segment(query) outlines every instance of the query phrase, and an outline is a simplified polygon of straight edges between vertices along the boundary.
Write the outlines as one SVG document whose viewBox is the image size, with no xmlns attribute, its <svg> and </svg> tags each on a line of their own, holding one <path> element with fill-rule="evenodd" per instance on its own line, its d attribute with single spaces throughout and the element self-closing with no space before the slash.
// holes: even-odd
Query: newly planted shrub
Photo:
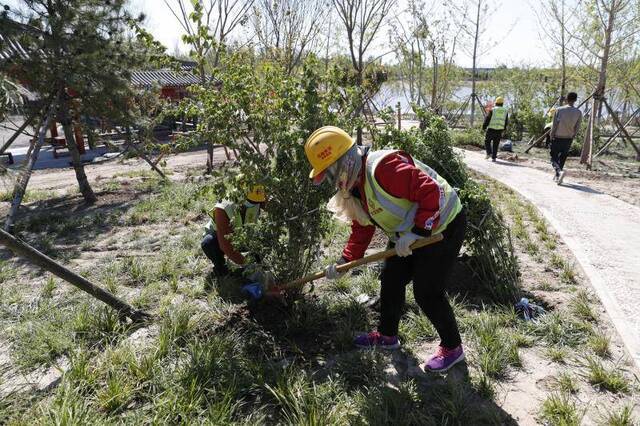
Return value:
<svg viewBox="0 0 640 426">
<path fill-rule="evenodd" d="M 254 253 L 260 253 L 264 265 L 268 265 L 278 280 L 288 280 L 302 275 L 308 271 L 321 254 L 321 242 L 329 230 L 329 215 L 325 207 L 332 189 L 327 186 L 314 187 L 309 178 L 309 167 L 304 151 L 304 140 L 315 130 L 323 125 L 331 124 L 340 125 L 348 131 L 353 128 L 345 119 L 348 109 L 340 93 L 331 89 L 320 91 L 317 65 L 312 59 L 306 63 L 302 75 L 288 73 L 278 65 L 266 63 L 256 67 L 242 60 L 239 55 L 228 58 L 216 77 L 224 82 L 218 90 L 194 88 L 194 99 L 184 108 L 189 115 L 199 117 L 196 138 L 227 146 L 236 153 L 238 162 L 215 173 L 214 193 L 218 199 L 244 200 L 246 188 L 259 183 L 265 186 L 268 202 L 265 208 L 269 218 L 234 233 L 234 243 Z"/>
</svg>

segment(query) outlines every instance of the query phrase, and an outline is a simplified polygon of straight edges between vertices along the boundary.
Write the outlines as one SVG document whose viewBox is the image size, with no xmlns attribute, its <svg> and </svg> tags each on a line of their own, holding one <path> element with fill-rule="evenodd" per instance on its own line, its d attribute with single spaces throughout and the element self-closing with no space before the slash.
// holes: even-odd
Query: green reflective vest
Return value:
<svg viewBox="0 0 640 426">
<path fill-rule="evenodd" d="M 227 200 L 224 201 L 217 203 L 209 213 L 210 219 L 205 228 L 205 233 L 213 233 L 217 230 L 215 222 L 215 209 L 218 208 L 223 209 L 227 215 L 233 228 L 237 229 L 241 227 L 245 224 L 255 223 L 260 213 L 260 204 L 251 204 L 251 206 L 246 206 L 244 218 L 241 216 L 242 209 L 237 204 Z"/>
<path fill-rule="evenodd" d="M 500 106 L 495 106 L 492 111 L 492 116 L 488 128 L 496 130 L 504 130 L 505 128 L 507 113 L 507 108 Z"/>
<path fill-rule="evenodd" d="M 390 238 L 395 239 L 398 234 L 409 231 L 413 228 L 416 213 L 418 209 L 418 204 L 405 199 L 395 197 L 386 192 L 379 184 L 375 178 L 375 170 L 382 159 L 391 154 L 399 152 L 395 150 L 383 150 L 369 153 L 366 161 L 365 182 L 364 187 L 369 214 L 374 222 L 387 233 Z M 431 230 L 433 234 L 442 232 L 461 210 L 462 206 L 456 191 L 441 177 L 432 169 L 414 158 L 413 160 L 416 167 L 431 177 L 438 186 L 440 191 L 439 210 L 439 223 L 437 228 L 432 229 L 429 223 L 423 224 L 426 230 Z"/>
</svg>

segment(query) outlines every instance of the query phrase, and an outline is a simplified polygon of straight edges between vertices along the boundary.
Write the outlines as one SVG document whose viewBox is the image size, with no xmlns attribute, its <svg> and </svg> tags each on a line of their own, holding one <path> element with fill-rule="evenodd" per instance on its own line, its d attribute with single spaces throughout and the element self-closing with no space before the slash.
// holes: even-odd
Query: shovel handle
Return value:
<svg viewBox="0 0 640 426">
<path fill-rule="evenodd" d="M 392 248 L 381 252 L 375 253 L 353 261 L 337 266 L 336 270 L 341 273 L 346 272 L 352 269 L 363 265 L 392 257 L 396 255 L 396 249 Z M 304 284 L 324 277 L 326 273 L 323 271 L 300 278 L 277 287 L 279 291 L 282 290 L 302 285 Z M 443 238 L 442 234 L 436 234 L 428 237 L 419 239 L 411 245 L 411 249 L 414 250 L 440 242 Z"/>
</svg>

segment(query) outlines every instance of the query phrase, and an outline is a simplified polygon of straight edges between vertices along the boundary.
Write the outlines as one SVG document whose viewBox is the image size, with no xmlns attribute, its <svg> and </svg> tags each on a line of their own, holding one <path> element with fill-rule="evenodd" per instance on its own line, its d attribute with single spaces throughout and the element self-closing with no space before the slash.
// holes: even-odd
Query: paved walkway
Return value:
<svg viewBox="0 0 640 426">
<path fill-rule="evenodd" d="M 572 251 L 590 280 L 624 342 L 636 365 L 640 367 L 640 312 L 638 308 L 640 301 L 640 208 L 582 185 L 572 183 L 571 175 L 567 173 L 562 186 L 557 186 L 552 180 L 551 166 L 547 173 L 534 169 L 499 160 L 495 163 L 484 159 L 484 153 L 460 151 L 469 167 L 493 178 L 512 188 L 536 205 Z"/>
</svg>

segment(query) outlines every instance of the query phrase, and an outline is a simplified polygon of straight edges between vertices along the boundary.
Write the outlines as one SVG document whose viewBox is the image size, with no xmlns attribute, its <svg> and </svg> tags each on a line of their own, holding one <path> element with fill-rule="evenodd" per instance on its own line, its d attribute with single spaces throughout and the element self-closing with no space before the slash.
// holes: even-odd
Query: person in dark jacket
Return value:
<svg viewBox="0 0 640 426">
<path fill-rule="evenodd" d="M 503 97 L 497 97 L 495 101 L 495 107 L 489 112 L 485 118 L 482 129 L 486 130 L 485 139 L 486 159 L 492 158 L 493 163 L 496 161 L 500 140 L 502 139 L 502 135 L 508 124 L 508 114 L 507 110 L 504 106 L 504 101 Z"/>
</svg>

